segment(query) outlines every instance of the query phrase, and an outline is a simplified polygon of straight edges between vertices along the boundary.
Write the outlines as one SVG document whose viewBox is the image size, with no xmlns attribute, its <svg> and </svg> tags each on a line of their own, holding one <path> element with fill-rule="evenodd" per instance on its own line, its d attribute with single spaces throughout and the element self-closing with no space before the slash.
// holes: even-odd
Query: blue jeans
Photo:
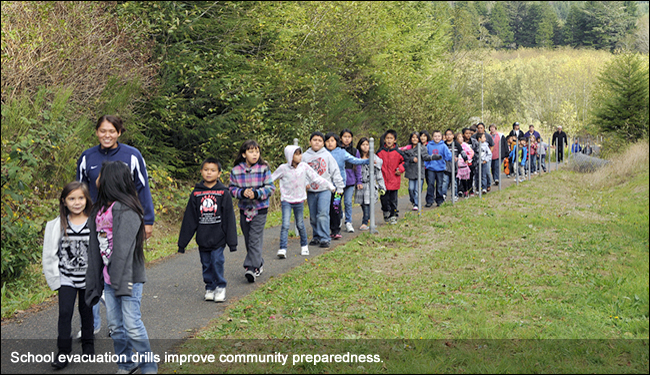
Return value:
<svg viewBox="0 0 650 375">
<path fill-rule="evenodd" d="M 363 214 L 362 220 L 362 224 L 368 225 L 370 216 L 370 205 L 368 204 L 361 204 L 361 206 Z"/>
<path fill-rule="evenodd" d="M 489 165 L 487 162 L 484 164 L 482 164 L 481 175 L 481 188 L 486 190 L 489 185 L 489 174 L 490 172 Z"/>
<path fill-rule="evenodd" d="M 304 202 L 296 203 L 291 203 L 283 201 L 281 202 L 282 212 L 282 223 L 280 237 L 280 249 L 287 249 L 288 237 L 288 232 L 290 224 L 291 212 L 293 210 L 296 226 L 300 236 L 300 243 L 301 247 L 307 246 L 308 240 L 303 218 L 304 208 Z"/>
<path fill-rule="evenodd" d="M 345 223 L 351 223 L 352 221 L 352 199 L 355 191 L 356 185 L 351 185 L 353 186 L 347 186 L 344 191 L 344 202 L 343 202 L 345 206 Z"/>
<path fill-rule="evenodd" d="M 408 188 L 410 201 L 414 206 L 418 206 L 419 199 L 419 195 L 423 188 L 425 177 L 426 176 L 422 176 L 420 189 L 417 189 L 417 179 L 411 180 L 409 178 L 409 184 Z"/>
<path fill-rule="evenodd" d="M 443 172 L 442 192 L 443 200 L 444 202 L 444 198 L 447 194 L 447 190 L 448 190 L 451 178 L 451 174 L 446 172 Z"/>
<path fill-rule="evenodd" d="M 126 361 L 118 361 L 118 368 L 124 370 L 130 371 L 136 367 L 140 367 L 142 373 L 150 373 L 157 372 L 157 363 L 153 362 L 133 362 L 131 358 L 134 349 L 138 355 L 142 356 L 152 352 L 147 332 L 145 327 L 141 319 L 141 309 L 140 311 L 143 287 L 143 283 L 134 283 L 132 287 L 132 296 L 123 296 L 117 297 L 111 286 L 107 284 L 104 285 L 108 326 L 112 333 L 111 337 L 114 344 L 114 353 L 120 356 L 122 355 L 126 356 Z"/>
<path fill-rule="evenodd" d="M 426 199 L 427 204 L 433 204 L 434 202 L 438 205 L 444 204 L 443 189 L 444 175 L 447 174 L 443 171 L 438 171 L 426 170 L 427 176 L 428 184 Z"/>
<path fill-rule="evenodd" d="M 500 180 L 500 168 L 499 159 L 493 159 L 491 162 L 491 164 L 492 178 L 495 182 Z"/>
<path fill-rule="evenodd" d="M 101 327 L 101 322 L 100 307 L 100 303 L 96 303 L 92 308 L 94 323 L 94 330 L 99 330 Z"/>
<path fill-rule="evenodd" d="M 228 285 L 224 277 L 224 266 L 225 260 L 223 252 L 225 247 L 222 247 L 218 249 L 210 251 L 199 251 L 202 268 L 202 273 L 206 291 L 207 290 L 215 290 L 217 287 L 224 288 Z"/>
<path fill-rule="evenodd" d="M 310 222 L 313 232 L 313 238 L 321 242 L 330 242 L 330 203 L 332 195 L 330 190 L 319 192 L 308 192 L 307 195 L 308 206 L 310 211 Z"/>
</svg>

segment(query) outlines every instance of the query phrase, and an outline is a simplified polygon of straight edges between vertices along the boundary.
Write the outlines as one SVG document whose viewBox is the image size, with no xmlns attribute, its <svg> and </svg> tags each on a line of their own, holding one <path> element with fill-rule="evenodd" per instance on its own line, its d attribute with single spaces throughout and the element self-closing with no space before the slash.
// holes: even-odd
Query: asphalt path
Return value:
<svg viewBox="0 0 650 375">
<path fill-rule="evenodd" d="M 279 259 L 276 255 L 279 246 L 280 226 L 264 230 L 264 271 L 255 283 L 249 283 L 244 276 L 243 263 L 246 253 L 244 238 L 239 236 L 238 252 L 225 251 L 225 277 L 228 283 L 226 301 L 222 303 L 204 301 L 205 288 L 202 277 L 198 248 L 187 250 L 185 254 L 176 254 L 146 266 L 147 281 L 144 286 L 141 309 L 143 322 L 148 332 L 154 353 L 164 353 L 205 327 L 214 319 L 222 315 L 227 307 L 265 284 L 270 278 L 279 276 L 301 264 L 354 239 L 362 232 L 358 230 L 362 214 L 359 206 L 353 208 L 354 233 L 341 232 L 342 238 L 331 243 L 331 247 L 327 249 L 310 246 L 310 256 L 300 256 L 299 238 L 289 238 L 287 259 Z M 58 305 L 54 299 L 2 323 L 1 373 L 52 373 L 53 369 L 48 360 L 24 357 L 29 354 L 56 354 Z M 84 364 L 74 363 L 57 373 L 113 373 L 118 370 L 116 364 Z M 101 306 L 102 328 L 96 336 L 96 353 L 113 353 L 113 346 L 106 327 L 105 308 Z M 399 198 L 400 216 L 418 214 L 412 211 L 408 196 Z M 385 225 L 379 201 L 376 205 L 376 223 L 379 229 Z M 77 332 L 80 326 L 78 313 L 75 312 L 72 324 L 73 332 Z M 74 340 L 72 354 L 81 354 L 80 340 Z M 514 179 L 502 178 L 502 190 L 514 183 Z M 310 240 L 311 230 L 309 218 L 304 218 Z M 492 186 L 492 192 L 498 190 L 498 186 Z M 424 208 L 425 211 L 437 209 L 433 208 Z"/>
</svg>

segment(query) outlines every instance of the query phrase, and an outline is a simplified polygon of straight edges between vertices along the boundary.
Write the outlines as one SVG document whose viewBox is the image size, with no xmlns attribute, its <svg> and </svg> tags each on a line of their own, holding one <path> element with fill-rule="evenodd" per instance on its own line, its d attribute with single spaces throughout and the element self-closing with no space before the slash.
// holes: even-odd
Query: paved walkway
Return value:
<svg viewBox="0 0 650 375">
<path fill-rule="evenodd" d="M 357 237 L 361 232 L 357 229 L 361 221 L 361 210 L 358 206 L 353 209 L 353 221 L 355 233 L 342 232 L 343 238 L 332 242 L 332 247 L 328 249 L 310 246 L 310 256 L 300 256 L 299 238 L 289 239 L 287 259 L 277 259 L 276 254 L 279 247 L 280 226 L 266 229 L 264 233 L 264 272 L 255 283 L 248 283 L 243 274 L 242 264 L 246 254 L 244 239 L 240 235 L 238 251 L 233 253 L 226 250 L 225 277 L 228 282 L 226 303 L 207 302 L 203 300 L 204 290 L 198 249 L 187 250 L 185 254 L 176 254 L 147 267 L 147 282 L 144 287 L 141 312 L 155 353 L 162 353 L 209 324 L 211 320 L 221 315 L 228 306 L 261 286 L 272 277 L 278 276 L 305 262 L 305 259 L 313 259 L 324 252 L 329 251 Z M 46 302 L 44 307 L 2 323 L 1 373 L 51 373 L 53 370 L 49 363 L 12 363 L 12 352 L 39 354 L 56 354 L 58 304 Z M 78 364 L 74 363 L 58 373 L 115 373 L 117 365 Z M 96 353 L 113 352 L 112 340 L 108 339 L 104 306 L 101 311 L 103 325 L 96 344 Z M 413 214 L 407 196 L 399 199 L 400 217 Z M 384 225 L 380 205 L 376 204 L 376 222 L 379 228 Z M 80 326 L 78 313 L 75 313 L 72 325 L 74 333 Z M 81 354 L 81 344 L 75 339 L 72 354 Z M 513 184 L 513 179 L 504 179 L 502 189 Z M 305 223 L 311 239 L 311 228 L 307 218 Z M 499 189 L 493 185 L 493 192 Z"/>
</svg>

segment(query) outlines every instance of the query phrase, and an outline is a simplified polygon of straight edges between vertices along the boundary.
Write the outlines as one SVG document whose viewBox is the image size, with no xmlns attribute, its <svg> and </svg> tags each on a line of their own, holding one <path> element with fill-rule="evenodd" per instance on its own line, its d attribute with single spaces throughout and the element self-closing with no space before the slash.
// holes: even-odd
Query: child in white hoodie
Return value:
<svg viewBox="0 0 650 375">
<path fill-rule="evenodd" d="M 280 237 L 280 248 L 277 254 L 278 257 L 284 259 L 286 255 L 291 212 L 293 210 L 297 230 L 300 235 L 301 255 L 305 256 L 309 254 L 307 233 L 305 228 L 303 219 L 304 203 L 307 197 L 306 190 L 307 185 L 313 183 L 324 186 L 327 186 L 330 191 L 335 192 L 335 187 L 331 182 L 323 178 L 307 164 L 302 161 L 302 152 L 299 146 L 290 145 L 285 147 L 284 151 L 287 163 L 280 165 L 276 171 L 272 174 L 273 181 L 280 179 L 280 184 L 282 211 L 282 223 Z"/>
</svg>

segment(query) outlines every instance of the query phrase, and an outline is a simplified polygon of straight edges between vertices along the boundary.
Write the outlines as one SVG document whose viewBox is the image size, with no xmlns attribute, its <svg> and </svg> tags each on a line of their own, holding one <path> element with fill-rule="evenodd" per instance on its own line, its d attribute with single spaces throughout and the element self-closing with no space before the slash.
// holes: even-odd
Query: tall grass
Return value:
<svg viewBox="0 0 650 375">
<path fill-rule="evenodd" d="M 648 174 L 649 168 L 649 145 L 647 139 L 628 146 L 626 151 L 614 156 L 609 164 L 605 167 L 600 169 L 592 174 L 590 181 L 592 187 L 611 187 L 630 180 L 637 175 L 644 172 Z"/>
</svg>

